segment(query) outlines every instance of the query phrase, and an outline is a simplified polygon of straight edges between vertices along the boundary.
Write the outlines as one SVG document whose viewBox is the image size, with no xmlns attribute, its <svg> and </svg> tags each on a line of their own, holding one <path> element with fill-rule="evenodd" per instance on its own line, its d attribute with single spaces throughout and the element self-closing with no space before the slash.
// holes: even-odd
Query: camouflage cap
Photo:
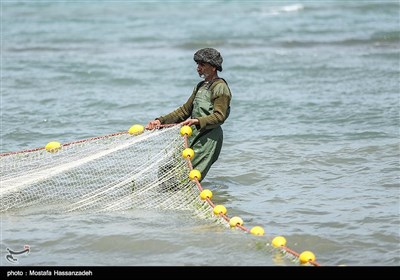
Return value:
<svg viewBox="0 0 400 280">
<path fill-rule="evenodd" d="M 222 65 L 223 59 L 221 55 L 216 49 L 210 48 L 205 48 L 198 50 L 194 55 L 194 61 L 199 62 L 203 62 L 208 63 L 217 68 L 218 71 L 222 71 Z"/>
</svg>

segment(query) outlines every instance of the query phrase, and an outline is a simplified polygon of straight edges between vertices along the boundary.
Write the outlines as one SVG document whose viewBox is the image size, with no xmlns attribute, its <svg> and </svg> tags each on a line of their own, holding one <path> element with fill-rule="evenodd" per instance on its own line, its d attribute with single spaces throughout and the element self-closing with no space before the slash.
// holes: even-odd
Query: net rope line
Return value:
<svg viewBox="0 0 400 280">
<path fill-rule="evenodd" d="M 215 212 L 220 205 L 215 205 L 209 196 L 202 197 L 203 188 L 196 176 L 190 176 L 193 169 L 190 157 L 182 157 L 182 149 L 189 149 L 188 134 L 182 133 L 180 124 L 160 125 L 152 130 L 133 136 L 127 131 L 75 141 L 61 145 L 61 150 L 55 153 L 49 153 L 44 147 L 0 154 L 1 171 L 0 176 L 0 213 L 6 211 L 39 204 L 50 206 L 50 211 L 69 212 L 83 210 L 103 211 L 116 210 L 124 210 L 129 208 L 191 210 L 198 216 L 226 226 L 235 227 L 247 233 L 252 233 L 256 235 L 264 235 L 264 230 L 261 234 L 252 232 L 241 223 L 231 224 L 232 219 L 224 212 Z M 303 262 L 300 254 L 286 246 L 286 241 L 275 246 L 272 239 L 272 244 L 283 253 L 288 253 L 303 263 L 320 266 L 313 257 Z M 107 180 L 104 177 L 104 171 L 118 173 Z M 131 163 L 132 158 L 139 159 L 140 163 L 134 167 Z M 137 152 L 142 149 L 147 156 L 139 158 Z M 94 172 L 96 168 L 102 171 Z"/>
<path fill-rule="evenodd" d="M 284 245 L 279 245 L 278 248 L 282 251 L 288 253 L 292 255 L 296 258 L 300 258 L 300 254 L 297 252 Z M 247 233 L 251 233 L 251 230 L 241 224 L 241 223 L 237 223 L 233 226 Z M 216 214 L 219 216 L 224 220 L 230 224 L 231 220 L 231 218 L 223 212 L 218 213 L 220 214 Z M 202 186 L 197 177 L 192 178 L 195 182 L 200 192 L 204 191 L 203 187 Z M 213 210 L 216 209 L 217 205 L 215 205 L 209 197 L 206 197 L 205 200 Z M 310 259 L 305 262 L 315 266 L 320 266 L 320 265 L 317 261 L 313 260 Z M 189 148 L 188 134 L 184 134 L 183 137 L 184 135 L 185 148 Z M 187 160 L 190 170 L 194 170 L 192 165 L 190 156 L 187 156 L 186 160 Z M 268 240 L 272 243 L 272 239 Z"/>
</svg>

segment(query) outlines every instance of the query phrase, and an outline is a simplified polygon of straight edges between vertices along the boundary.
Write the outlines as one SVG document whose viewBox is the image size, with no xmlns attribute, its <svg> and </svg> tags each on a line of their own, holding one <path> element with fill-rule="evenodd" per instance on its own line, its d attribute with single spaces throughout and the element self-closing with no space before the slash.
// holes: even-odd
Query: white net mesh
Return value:
<svg viewBox="0 0 400 280">
<path fill-rule="evenodd" d="M 13 152 L 0 155 L 1 170 L 0 177 L 0 213 L 21 209 L 29 209 L 29 213 L 44 212 L 56 213 L 78 211 L 94 212 L 127 210 L 133 208 L 186 211 L 200 218 L 209 219 L 218 224 L 229 226 L 229 218 L 225 215 L 213 215 L 213 202 L 200 199 L 201 186 L 195 182 L 189 179 L 190 167 L 188 160 L 183 158 L 182 152 L 186 147 L 185 138 L 180 135 L 180 126 L 176 126 L 150 131 L 145 131 L 139 135 L 131 135 L 126 132 L 83 140 L 62 145 L 61 149 L 56 152 L 49 152 L 44 148 L 27 151 Z M 282 245 L 281 249 L 297 257 L 299 254 Z M 243 231 L 252 232 L 247 228 L 240 226 Z M 313 265 L 320 265 L 314 261 Z"/>
<path fill-rule="evenodd" d="M 212 217 L 209 205 L 198 197 L 200 192 L 195 182 L 189 180 L 190 169 L 187 160 L 182 157 L 182 151 L 185 147 L 184 137 L 179 134 L 179 125 L 173 127 L 150 131 L 135 136 L 127 133 L 122 133 L 89 139 L 63 145 L 61 149 L 54 153 L 49 152 L 44 149 L 5 154 L 0 157 L 1 163 L 0 212 L 32 206 L 41 211 L 96 211 L 124 210 L 132 208 L 165 209 L 189 210 L 198 215 L 205 217 Z"/>
</svg>

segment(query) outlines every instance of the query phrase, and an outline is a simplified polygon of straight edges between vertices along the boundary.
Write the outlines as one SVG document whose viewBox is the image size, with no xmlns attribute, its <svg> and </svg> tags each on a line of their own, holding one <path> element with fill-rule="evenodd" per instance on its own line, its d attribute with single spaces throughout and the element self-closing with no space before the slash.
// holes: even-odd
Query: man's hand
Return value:
<svg viewBox="0 0 400 280">
<path fill-rule="evenodd" d="M 159 127 L 161 124 L 160 120 L 156 119 L 156 120 L 151 121 L 144 127 L 148 130 L 152 130 Z"/>
<path fill-rule="evenodd" d="M 199 124 L 199 120 L 197 119 L 190 119 L 186 120 L 182 122 L 181 121 L 181 125 L 186 125 L 190 126 L 193 125 L 197 125 Z"/>
</svg>

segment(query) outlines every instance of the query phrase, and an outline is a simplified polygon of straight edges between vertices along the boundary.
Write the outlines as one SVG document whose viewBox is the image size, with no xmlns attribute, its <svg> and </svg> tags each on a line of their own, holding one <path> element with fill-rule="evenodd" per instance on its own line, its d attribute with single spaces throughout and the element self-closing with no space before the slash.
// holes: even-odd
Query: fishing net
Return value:
<svg viewBox="0 0 400 280">
<path fill-rule="evenodd" d="M 200 191 L 204 191 L 198 181 L 189 179 L 192 168 L 190 158 L 183 158 L 183 152 L 187 146 L 187 135 L 181 136 L 181 126 L 174 126 L 144 132 L 138 135 L 125 132 L 87 139 L 61 145 L 59 149 L 51 151 L 45 148 L 0 154 L 0 213 L 31 207 L 33 211 L 54 213 L 80 211 L 91 211 L 96 212 L 126 210 L 134 208 L 158 210 L 181 210 L 226 226 L 236 227 L 256 235 L 264 235 L 264 229 L 258 226 L 249 229 L 243 226 L 243 221 L 238 217 L 229 218 L 226 214 L 226 209 L 221 205 L 214 205 L 210 198 L 201 198 Z M 271 241 L 275 246 L 301 260 L 303 256 L 285 246 L 286 240 L 279 236 Z M 318 264 L 313 256 L 306 255 L 302 263 Z"/>
<path fill-rule="evenodd" d="M 126 132 L 88 139 L 62 145 L 60 149 L 55 152 L 50 152 L 43 148 L 33 150 L 2 154 L 0 158 L 1 163 L 0 212 L 36 205 L 42 210 L 63 212 L 76 211 L 97 211 L 124 210 L 132 208 L 159 209 L 190 210 L 198 215 L 208 217 L 210 213 L 210 208 L 199 196 L 200 191 L 194 182 L 188 177 L 190 170 L 188 159 L 183 158 L 182 152 L 185 147 L 185 141 L 179 130 L 181 126 L 173 126 L 168 128 L 146 131 L 139 135 L 133 135 Z"/>
</svg>

